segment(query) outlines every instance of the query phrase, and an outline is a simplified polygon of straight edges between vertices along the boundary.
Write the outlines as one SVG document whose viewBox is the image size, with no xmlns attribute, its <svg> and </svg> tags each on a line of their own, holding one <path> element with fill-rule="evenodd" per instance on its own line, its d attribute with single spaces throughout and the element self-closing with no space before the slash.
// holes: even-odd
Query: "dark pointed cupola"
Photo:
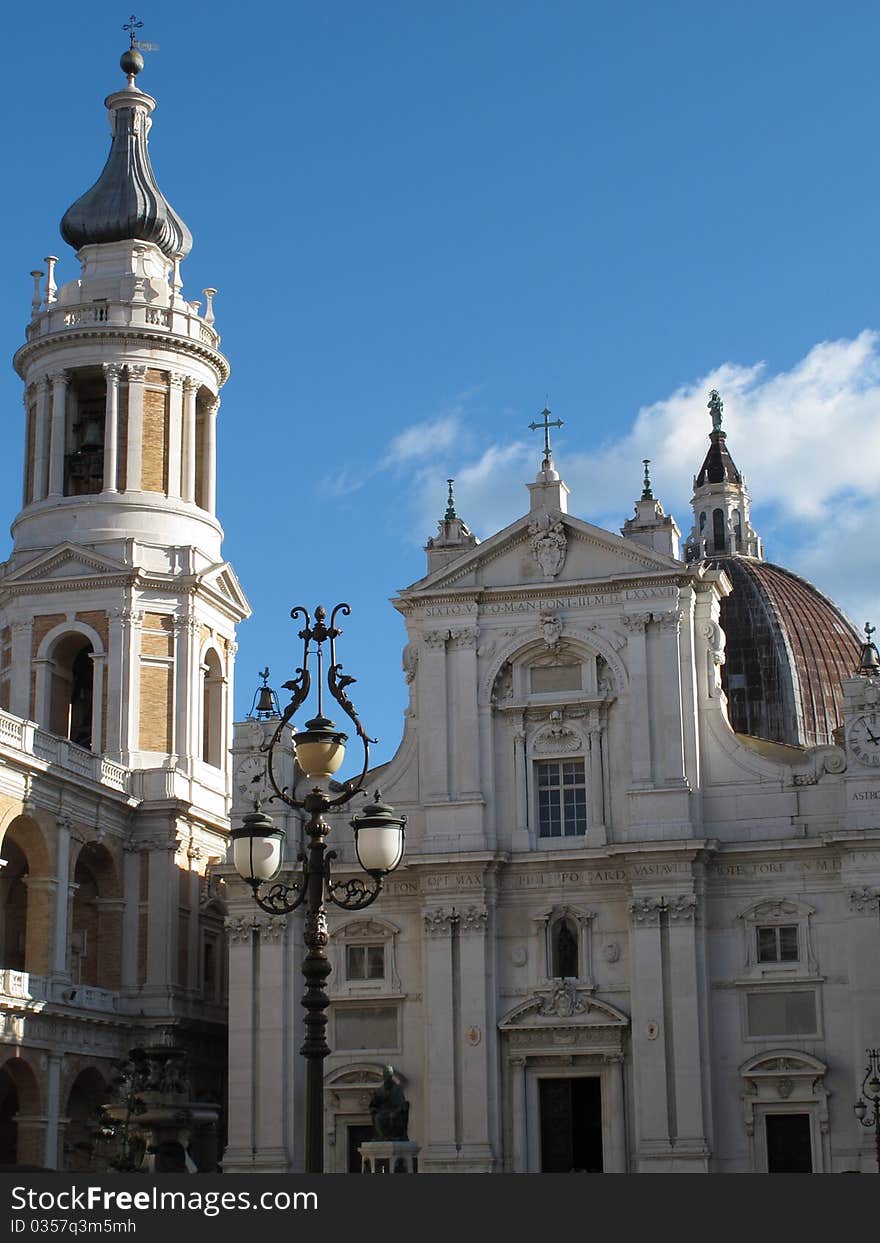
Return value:
<svg viewBox="0 0 880 1243">
<path fill-rule="evenodd" d="M 694 494 L 692 500 L 695 522 L 685 546 L 686 559 L 690 561 L 735 554 L 763 559 L 762 543 L 750 523 L 750 504 L 745 477 L 737 468 L 727 447 L 726 434 L 722 429 L 723 402 L 717 390 L 710 391 L 708 406 L 712 421 L 709 448 L 699 472 L 694 478 Z"/>
<path fill-rule="evenodd" d="M 108 96 L 104 103 L 109 112 L 112 138 L 107 162 L 97 182 L 68 209 L 61 220 L 61 235 L 76 251 L 87 245 L 134 241 L 152 243 L 171 261 L 182 259 L 192 248 L 192 235 L 180 216 L 174 211 L 159 188 L 151 165 L 148 148 L 148 133 L 156 101 L 137 87 L 134 80 L 145 64 L 142 55 L 134 45 L 121 56 L 120 65 L 127 78 L 126 88 Z"/>
</svg>

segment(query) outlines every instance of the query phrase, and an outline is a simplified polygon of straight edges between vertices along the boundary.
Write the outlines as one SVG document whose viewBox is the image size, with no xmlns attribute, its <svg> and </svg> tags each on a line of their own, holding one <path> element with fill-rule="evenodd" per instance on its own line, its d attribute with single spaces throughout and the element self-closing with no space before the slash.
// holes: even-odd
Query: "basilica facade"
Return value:
<svg viewBox="0 0 880 1243">
<path fill-rule="evenodd" d="M 721 397 L 711 393 L 708 454 L 694 479 L 693 526 L 685 542 L 646 480 L 632 516 L 617 535 L 574 517 L 549 442 L 521 518 L 480 544 L 456 512 L 453 497 L 427 548 L 427 573 L 393 600 L 409 633 L 402 663 L 410 694 L 400 750 L 370 779 L 408 820 L 406 858 L 375 905 L 358 916 L 330 911 L 331 1012 L 326 1084 L 325 1167 L 358 1170 L 357 1146 L 369 1133 L 368 1101 L 385 1064 L 392 1063 L 411 1103 L 409 1138 L 420 1145 L 421 1172 L 826 1172 L 874 1168 L 873 1143 L 854 1115 L 868 1047 L 880 1032 L 880 819 L 880 666 L 868 635 L 863 643 L 835 605 L 800 577 L 768 562 L 751 522 L 747 487 L 727 445 Z M 296 919 L 261 915 L 227 868 L 230 935 L 229 1170 L 298 1168 L 301 1159 L 302 1109 L 297 972 L 302 934 Z M 236 726 L 235 765 L 260 746 L 261 722 Z M 350 830 L 340 817 L 332 845 L 355 870 Z M 247 784 L 240 784 L 234 815 L 246 809 Z"/>
</svg>

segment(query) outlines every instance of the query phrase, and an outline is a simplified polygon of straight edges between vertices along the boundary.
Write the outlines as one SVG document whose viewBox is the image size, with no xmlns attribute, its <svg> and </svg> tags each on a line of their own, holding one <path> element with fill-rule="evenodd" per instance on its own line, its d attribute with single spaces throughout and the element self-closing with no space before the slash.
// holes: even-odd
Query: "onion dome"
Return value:
<svg viewBox="0 0 880 1243">
<path fill-rule="evenodd" d="M 133 79 L 143 66 L 143 59 L 136 50 L 124 54 L 121 64 L 128 77 L 127 88 L 109 96 L 104 102 L 110 113 L 112 136 L 110 153 L 98 181 L 68 209 L 61 221 L 61 235 L 75 250 L 90 244 L 135 241 L 153 243 L 171 260 L 182 258 L 192 249 L 192 237 L 186 225 L 174 211 L 159 188 L 150 162 L 147 134 L 155 101 L 135 86 Z"/>
<path fill-rule="evenodd" d="M 831 745 L 834 731 L 843 721 L 842 679 L 851 678 L 860 658 L 861 644 L 854 627 L 834 603 L 809 582 L 790 571 L 752 557 L 732 556 L 713 559 L 710 564 L 725 571 L 733 585 L 733 592 L 722 601 L 720 621 L 726 636 L 726 659 L 722 669 L 722 684 L 728 698 L 729 718 L 734 731 L 781 743 L 803 746 Z"/>
</svg>

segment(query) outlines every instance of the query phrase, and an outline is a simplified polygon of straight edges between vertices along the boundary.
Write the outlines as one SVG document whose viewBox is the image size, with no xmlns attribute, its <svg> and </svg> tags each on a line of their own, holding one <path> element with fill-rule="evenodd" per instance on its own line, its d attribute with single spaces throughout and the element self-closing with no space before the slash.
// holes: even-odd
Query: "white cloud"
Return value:
<svg viewBox="0 0 880 1243">
<path fill-rule="evenodd" d="M 385 453 L 385 463 L 390 466 L 407 465 L 419 460 L 443 453 L 453 445 L 460 434 L 460 419 L 458 413 L 450 413 L 446 415 L 412 425 L 392 439 Z"/>
<path fill-rule="evenodd" d="M 747 366 L 726 362 L 641 409 L 629 430 L 590 451 L 556 453 L 556 464 L 571 490 L 571 511 L 617 531 L 640 491 L 641 459 L 650 457 L 654 490 L 687 535 L 691 524 L 692 475 L 699 469 L 709 441 L 708 391 L 717 387 L 724 401 L 724 424 L 733 458 L 747 477 L 755 524 L 765 537 L 767 556 L 812 579 L 860 621 L 869 616 L 880 619 L 880 545 L 880 503 L 877 484 L 880 456 L 880 334 L 866 329 L 855 338 L 818 343 L 790 369 L 771 374 L 763 362 Z M 527 510 L 524 486 L 537 462 L 533 446 L 522 443 L 476 445 L 470 457 L 453 432 L 445 438 L 444 459 L 456 480 L 457 509 L 483 539 Z M 412 477 L 413 505 L 429 531 L 439 515 L 437 497 L 438 462 L 422 463 Z M 431 426 L 430 422 L 408 430 L 395 443 Z"/>
</svg>

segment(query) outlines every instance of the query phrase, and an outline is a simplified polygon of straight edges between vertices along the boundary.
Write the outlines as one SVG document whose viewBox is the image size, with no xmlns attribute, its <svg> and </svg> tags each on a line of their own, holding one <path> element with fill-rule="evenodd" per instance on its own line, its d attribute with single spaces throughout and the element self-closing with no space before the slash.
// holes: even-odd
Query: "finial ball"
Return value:
<svg viewBox="0 0 880 1243">
<path fill-rule="evenodd" d="M 135 76 L 143 70 L 145 61 L 142 54 L 136 48 L 132 48 L 125 51 L 120 59 L 120 66 L 123 72 L 128 76 Z"/>
</svg>

